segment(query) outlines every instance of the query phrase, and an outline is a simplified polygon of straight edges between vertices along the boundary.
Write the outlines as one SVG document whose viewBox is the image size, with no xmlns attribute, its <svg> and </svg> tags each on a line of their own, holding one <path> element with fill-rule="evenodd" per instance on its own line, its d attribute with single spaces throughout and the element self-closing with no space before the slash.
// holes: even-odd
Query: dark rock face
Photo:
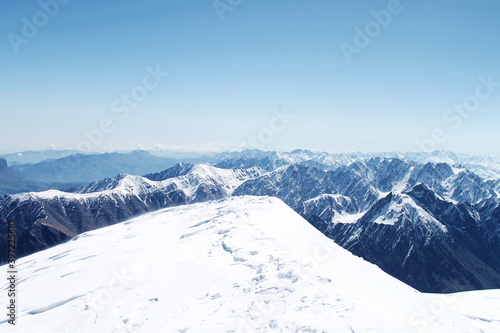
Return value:
<svg viewBox="0 0 500 333">
<path fill-rule="evenodd" d="M 0 157 L 0 172 L 2 172 L 7 171 L 8 167 L 7 162 L 5 159 Z"/>
<path fill-rule="evenodd" d="M 18 258 L 31 253 L 42 250 L 48 247 L 67 241 L 69 237 L 63 233 L 44 224 L 43 221 L 47 216 L 44 212 L 42 203 L 32 198 L 22 199 L 16 199 L 6 195 L 0 198 L 0 218 L 3 222 L 2 235 L 0 242 L 2 248 L 7 249 L 7 221 L 16 221 L 16 233 L 17 239 L 16 250 L 16 254 Z M 6 262 L 6 253 L 2 253 L 0 256 L 2 264 Z"/>
<path fill-rule="evenodd" d="M 429 292 L 448 292 L 495 288 L 500 287 L 500 262 L 498 258 L 498 248 L 493 247 L 489 237 L 495 233 L 477 220 L 473 207 L 466 203 L 455 205 L 440 199 L 424 185 L 420 184 L 404 196 L 408 199 L 395 217 L 394 224 L 375 223 L 377 217 L 387 215 L 387 206 L 398 206 L 399 196 L 390 194 L 380 200 L 359 220 L 353 224 L 336 224 L 327 232 L 328 236 L 353 253 L 375 263 L 385 271 L 408 284 L 422 291 Z"/>
<path fill-rule="evenodd" d="M 100 195 L 83 200 L 78 199 L 58 198 L 49 199 L 33 197 L 22 199 L 10 196 L 3 196 L 0 200 L 0 218 L 4 221 L 16 221 L 20 246 L 17 251 L 19 257 L 62 243 L 83 232 L 111 225 L 126 220 L 144 213 L 167 207 L 186 204 L 192 201 L 181 191 L 172 190 L 164 192 L 160 191 L 148 194 L 141 197 L 131 194 L 124 195 L 113 193 Z M 207 199 L 210 194 L 214 195 L 211 199 L 221 199 L 220 194 L 211 192 L 206 194 Z M 5 224 L 0 245 L 5 246 L 5 239 L 6 226 Z M 3 264 L 6 260 L 6 255 L 1 253 L 0 260 Z"/>
<path fill-rule="evenodd" d="M 281 199 L 295 210 L 300 211 L 304 202 L 324 194 L 339 194 L 356 199 L 363 206 L 368 205 L 377 199 L 377 192 L 373 186 L 359 175 L 351 170 L 344 168 L 326 172 L 317 168 L 296 164 L 264 175 L 261 177 L 247 181 L 235 190 L 233 195 L 237 196 L 240 195 L 275 196 Z"/>
</svg>

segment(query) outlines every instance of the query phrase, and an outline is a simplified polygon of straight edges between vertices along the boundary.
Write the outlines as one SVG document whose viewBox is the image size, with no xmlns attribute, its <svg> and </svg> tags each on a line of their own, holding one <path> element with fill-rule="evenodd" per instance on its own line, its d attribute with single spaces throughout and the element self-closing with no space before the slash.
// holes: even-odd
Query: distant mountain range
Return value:
<svg viewBox="0 0 500 333">
<path fill-rule="evenodd" d="M 10 194 L 29 191 L 39 191 L 48 189 L 47 185 L 37 182 L 28 180 L 23 177 L 9 168 L 6 160 L 0 157 L 0 194 Z"/>
<path fill-rule="evenodd" d="M 0 156 L 6 160 L 8 164 L 12 166 L 19 164 L 32 164 L 40 162 L 44 160 L 51 159 L 56 159 L 66 157 L 70 155 L 77 154 L 84 154 L 86 153 L 76 150 L 61 150 L 47 149 L 49 150 L 32 151 L 25 151 L 14 153 L 4 154 Z"/>
<path fill-rule="evenodd" d="M 250 167 L 255 163 L 271 163 L 268 171 L 275 169 L 275 166 L 300 163 L 310 164 L 315 164 L 325 169 L 333 169 L 339 166 L 346 166 L 356 161 L 365 160 L 372 158 L 394 158 L 421 163 L 445 163 L 451 165 L 459 164 L 485 179 L 500 179 L 500 157 L 482 156 L 463 154 L 458 154 L 447 151 L 435 151 L 430 153 L 420 152 L 391 152 L 369 153 L 358 152 L 346 153 L 339 153 L 315 152 L 308 150 L 298 149 L 290 152 L 272 151 L 263 151 L 256 149 L 248 149 L 250 150 L 225 152 L 212 154 L 196 159 L 192 160 L 192 163 L 209 163 L 215 165 L 219 163 L 232 163 L 234 168 L 239 164 L 245 164 Z"/>
<path fill-rule="evenodd" d="M 18 164 L 11 167 L 27 179 L 41 182 L 80 183 L 89 182 L 104 178 L 111 177 L 119 173 L 140 174 L 149 173 L 165 169 L 179 162 L 177 160 L 155 156 L 143 151 L 134 151 L 129 153 L 80 154 L 74 154 L 61 158 L 44 160 L 40 162 L 32 164 Z"/>
<path fill-rule="evenodd" d="M 0 217 L 4 220 L 16 220 L 22 231 L 19 252 L 24 255 L 61 243 L 80 233 L 126 220 L 131 217 L 162 208 L 235 196 L 253 195 L 278 197 L 322 232 L 343 247 L 377 265 L 390 274 L 424 292 L 447 292 L 493 288 L 500 288 L 500 204 L 498 159 L 461 155 L 445 152 L 427 153 L 340 154 L 336 155 L 299 150 L 288 153 L 250 150 L 216 154 L 197 159 L 213 165 L 181 163 L 163 171 L 142 176 L 120 175 L 91 183 L 70 192 L 51 191 L 11 195 L 0 197 Z M 0 254 L 0 261 L 5 262 L 5 254 Z"/>
<path fill-rule="evenodd" d="M 90 182 L 124 173 L 135 174 L 144 174 L 166 169 L 179 162 L 175 159 L 155 156 L 145 151 L 136 151 L 125 153 L 83 154 L 72 151 L 35 151 L 6 155 L 6 159 L 0 157 L 0 194 L 11 194 L 52 189 L 65 189 L 78 187 Z M 23 164 L 19 161 L 36 161 L 42 157 L 55 156 L 60 157 L 46 159 L 33 163 Z M 8 160 L 13 161 L 14 165 L 7 167 Z"/>
<path fill-rule="evenodd" d="M 23 192 L 40 191 L 51 189 L 65 189 L 77 187 L 82 185 L 82 183 L 75 182 L 67 183 L 62 183 L 54 182 L 46 183 L 34 180 L 28 180 L 15 169 L 8 167 L 7 161 L 0 157 L 0 194 L 14 194 Z"/>
</svg>

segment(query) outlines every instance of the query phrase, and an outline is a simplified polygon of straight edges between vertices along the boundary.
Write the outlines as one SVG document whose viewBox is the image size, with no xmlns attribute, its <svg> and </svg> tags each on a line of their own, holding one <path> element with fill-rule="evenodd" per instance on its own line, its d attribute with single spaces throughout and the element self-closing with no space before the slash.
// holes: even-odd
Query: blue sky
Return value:
<svg viewBox="0 0 500 333">
<path fill-rule="evenodd" d="M 306 148 L 333 152 L 444 149 L 460 152 L 500 155 L 498 128 L 500 121 L 500 80 L 500 2 L 496 1 L 377 1 L 331 1 L 265 0 L 219 1 L 217 11 L 212 0 L 134 1 L 10 1 L 0 0 L 2 86 L 0 90 L 2 123 L 1 152 L 52 147 L 89 149 L 101 151 L 137 147 L 150 147 L 158 144 L 189 147 L 243 146 L 251 142 L 274 148 Z M 369 38 L 369 45 L 356 44 L 356 26 Z M 285 110 L 295 118 L 280 123 L 275 112 Z M 471 112 L 447 111 L 468 101 Z M 375 21 L 372 11 L 386 14 L 384 24 Z M 149 72 L 156 70 L 169 74 L 155 81 Z M 133 92 L 137 95 L 132 107 L 122 99 Z M 341 46 L 358 47 L 347 59 Z M 487 89 L 483 81 L 493 81 Z M 37 31 L 29 31 L 30 23 Z M 479 89 L 481 98 L 474 97 Z"/>
</svg>

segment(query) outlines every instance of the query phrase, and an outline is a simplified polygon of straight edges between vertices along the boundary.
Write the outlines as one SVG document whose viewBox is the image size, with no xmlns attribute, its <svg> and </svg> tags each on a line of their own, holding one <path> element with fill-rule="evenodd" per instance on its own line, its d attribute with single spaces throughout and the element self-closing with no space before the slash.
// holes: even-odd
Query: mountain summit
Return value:
<svg viewBox="0 0 500 333">
<path fill-rule="evenodd" d="M 18 297 L 20 308 L 17 332 L 49 331 L 116 332 L 327 332 L 464 332 L 471 333 L 499 331 L 500 294 L 498 290 L 446 295 L 422 294 L 388 275 L 375 266 L 341 248 L 323 235 L 281 201 L 274 198 L 240 197 L 160 210 L 116 225 L 82 234 L 67 243 L 20 259 L 17 266 L 27 278 L 19 285 L 22 289 Z M 8 323 L 4 320 L 0 325 L 0 330 L 6 330 Z"/>
</svg>

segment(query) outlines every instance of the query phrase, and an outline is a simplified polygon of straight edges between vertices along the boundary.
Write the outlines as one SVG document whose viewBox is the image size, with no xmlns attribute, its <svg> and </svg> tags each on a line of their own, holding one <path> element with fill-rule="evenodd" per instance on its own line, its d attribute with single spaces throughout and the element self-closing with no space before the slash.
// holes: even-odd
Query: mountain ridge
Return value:
<svg viewBox="0 0 500 333">
<path fill-rule="evenodd" d="M 69 327 L 85 331 L 111 332 L 116 331 L 153 332 L 164 331 L 223 332 L 276 331 L 311 332 L 415 332 L 424 331 L 446 333 L 457 332 L 478 333 L 500 329 L 498 318 L 500 291 L 494 290 L 446 295 L 423 294 L 400 282 L 373 265 L 353 255 L 324 236 L 279 199 L 266 197 L 234 197 L 226 199 L 159 210 L 112 226 L 81 234 L 69 242 L 18 260 L 18 266 L 28 278 L 22 282 L 22 291 L 19 295 L 18 323 L 17 332 L 32 332 L 34 327 L 55 332 Z M 8 324 L 6 319 L 0 323 L 0 329 L 5 329 Z"/>
<path fill-rule="evenodd" d="M 254 165 L 248 169 L 224 169 L 209 165 L 178 164 L 161 172 L 140 176 L 124 175 L 95 182 L 69 192 L 50 191 L 0 198 L 0 216 L 5 219 L 16 218 L 27 228 L 32 251 L 57 244 L 78 233 L 115 223 L 140 214 L 166 207 L 220 199 L 231 196 L 274 196 L 281 199 L 319 230 L 356 254 L 382 267 L 385 271 L 420 290 L 433 292 L 474 290 L 499 287 L 500 257 L 498 244 L 500 239 L 499 202 L 495 181 L 483 179 L 459 164 L 450 165 L 440 161 L 420 163 L 410 160 L 382 157 L 368 157 L 348 164 L 322 168 L 319 162 L 307 163 L 297 158 L 297 163 L 284 165 L 270 171 Z M 270 156 L 281 158 L 279 153 L 252 151 L 250 156 L 264 161 L 251 160 L 253 164 L 268 166 Z M 236 159 L 227 161 L 227 165 L 239 165 L 242 153 L 229 153 Z M 299 151 L 300 156 L 312 157 L 315 153 Z M 22 214 L 23 210 L 31 213 Z"/>
</svg>

